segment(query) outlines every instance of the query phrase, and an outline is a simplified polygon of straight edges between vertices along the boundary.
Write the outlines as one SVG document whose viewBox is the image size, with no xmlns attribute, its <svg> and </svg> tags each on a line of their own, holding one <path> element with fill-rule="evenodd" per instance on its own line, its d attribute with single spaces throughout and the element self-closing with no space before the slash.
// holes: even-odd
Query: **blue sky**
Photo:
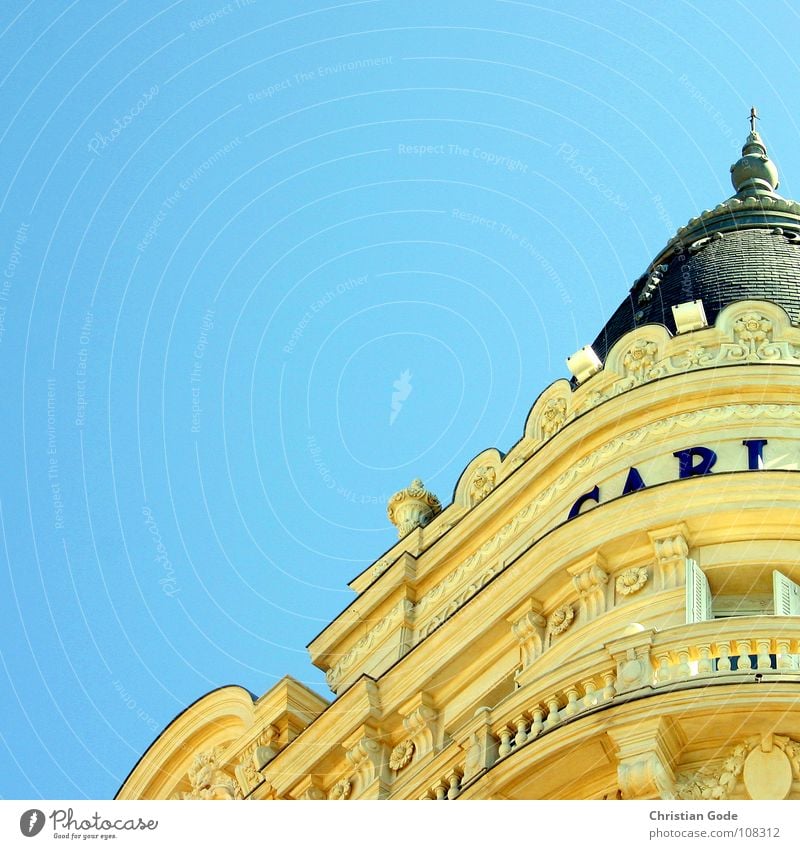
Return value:
<svg viewBox="0 0 800 849">
<path fill-rule="evenodd" d="M 419 476 L 446 503 L 465 464 L 487 446 L 505 451 L 519 439 L 528 410 L 545 385 L 566 374 L 563 358 L 588 342 L 678 225 L 732 194 L 728 170 L 747 134 L 750 103 L 759 105 L 763 132 L 788 197 L 800 197 L 796 38 L 800 15 L 790 4 L 611 2 L 264 2 L 4 2 L 0 11 L 0 362 L 4 459 L 0 488 L 1 738 L 0 796 L 7 798 L 110 798 L 154 736 L 189 703 L 217 686 L 235 682 L 260 695 L 288 672 L 324 694 L 323 675 L 311 666 L 304 646 L 352 599 L 346 584 L 396 540 L 384 511 L 389 495 Z M 404 401 L 391 405 L 399 381 Z"/>
</svg>

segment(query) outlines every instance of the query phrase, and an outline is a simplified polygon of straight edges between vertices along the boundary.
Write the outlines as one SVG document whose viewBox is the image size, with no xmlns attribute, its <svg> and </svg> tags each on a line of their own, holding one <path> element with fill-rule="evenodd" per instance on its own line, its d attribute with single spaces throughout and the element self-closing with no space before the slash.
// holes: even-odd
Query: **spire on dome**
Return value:
<svg viewBox="0 0 800 849">
<path fill-rule="evenodd" d="M 764 144 L 756 128 L 756 121 L 760 119 L 757 110 L 754 105 L 750 111 L 750 130 L 742 150 L 742 156 L 731 168 L 731 180 L 738 197 L 769 195 L 775 196 L 775 190 L 779 185 L 777 168 L 769 158 Z"/>
</svg>

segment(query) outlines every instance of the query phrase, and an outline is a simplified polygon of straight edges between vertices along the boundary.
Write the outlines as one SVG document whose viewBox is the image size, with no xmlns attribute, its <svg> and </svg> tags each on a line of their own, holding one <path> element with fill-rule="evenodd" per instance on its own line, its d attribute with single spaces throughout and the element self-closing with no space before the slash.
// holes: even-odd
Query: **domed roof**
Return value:
<svg viewBox="0 0 800 849">
<path fill-rule="evenodd" d="M 742 158 L 731 167 L 732 182 L 737 193 L 714 209 L 705 211 L 682 228 L 634 284 L 627 297 L 610 318 L 591 347 L 603 361 L 611 346 L 623 335 L 641 325 L 659 323 L 676 332 L 671 306 L 702 298 L 707 320 L 712 324 L 722 308 L 735 301 L 746 299 L 767 300 L 781 305 L 794 321 L 800 321 L 800 204 L 777 196 L 778 174 L 754 125 L 757 116 L 753 108 L 751 112 L 751 131 L 742 150 Z"/>
</svg>

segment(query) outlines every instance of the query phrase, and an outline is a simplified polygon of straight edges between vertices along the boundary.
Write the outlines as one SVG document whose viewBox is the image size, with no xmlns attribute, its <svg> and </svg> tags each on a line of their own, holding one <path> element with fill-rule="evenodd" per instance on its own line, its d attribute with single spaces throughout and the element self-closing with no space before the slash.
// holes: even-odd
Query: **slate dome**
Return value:
<svg viewBox="0 0 800 849">
<path fill-rule="evenodd" d="M 641 325 L 657 323 L 665 325 L 672 334 L 676 332 L 671 306 L 702 298 L 707 319 L 712 325 L 719 311 L 729 304 L 744 299 L 766 300 L 781 305 L 794 322 L 800 322 L 800 204 L 777 195 L 778 174 L 754 125 L 756 116 L 754 109 L 751 113 L 751 131 L 742 150 L 742 158 L 730 168 L 736 194 L 713 209 L 705 211 L 682 227 L 633 286 L 628 295 L 597 336 L 591 348 L 604 361 L 610 348 L 623 335 Z"/>
</svg>

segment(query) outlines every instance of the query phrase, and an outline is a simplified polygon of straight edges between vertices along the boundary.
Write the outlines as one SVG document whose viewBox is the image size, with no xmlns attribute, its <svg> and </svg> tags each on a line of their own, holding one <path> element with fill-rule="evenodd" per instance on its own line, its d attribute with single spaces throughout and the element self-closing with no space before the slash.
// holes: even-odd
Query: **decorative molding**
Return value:
<svg viewBox="0 0 800 849">
<path fill-rule="evenodd" d="M 637 340 L 627 351 L 622 360 L 625 377 L 624 384 L 627 388 L 661 376 L 665 373 L 663 366 L 657 368 L 656 364 L 659 360 L 659 345 L 650 338 L 643 338 Z"/>
<path fill-rule="evenodd" d="M 655 556 L 655 570 L 657 578 L 657 589 L 662 590 L 671 589 L 681 586 L 685 581 L 685 565 L 689 552 L 688 528 L 682 523 L 658 529 L 648 532 L 653 548 Z"/>
<path fill-rule="evenodd" d="M 610 729 L 607 733 L 616 749 L 618 783 L 624 799 L 668 799 L 675 798 L 673 768 L 677 753 L 682 747 L 684 740 L 680 729 L 673 721 L 661 716 L 641 720 L 633 725 Z"/>
<path fill-rule="evenodd" d="M 421 692 L 399 709 L 399 713 L 403 716 L 403 725 L 409 736 L 418 760 L 435 750 L 438 742 L 439 728 L 439 712 L 428 694 Z"/>
<path fill-rule="evenodd" d="M 752 745 L 746 741 L 733 747 L 723 761 L 722 766 L 715 769 L 705 768 L 696 771 L 681 773 L 676 777 L 675 794 L 677 799 L 686 800 L 697 799 L 712 800 L 720 800 L 727 799 L 734 790 L 744 768 L 745 761 Z"/>
<path fill-rule="evenodd" d="M 574 610 L 571 604 L 567 603 L 557 608 L 549 617 L 547 623 L 547 632 L 551 635 L 558 635 L 566 631 L 570 626 L 574 619 Z"/>
<path fill-rule="evenodd" d="M 562 428 L 565 423 L 567 416 L 568 403 L 566 397 L 551 397 L 545 404 L 540 417 L 540 424 L 541 436 L 543 440 L 549 439 Z"/>
<path fill-rule="evenodd" d="M 605 560 L 598 552 L 572 566 L 567 570 L 572 576 L 573 585 L 578 594 L 583 624 L 606 612 L 606 587 L 609 577 L 605 569 Z"/>
<path fill-rule="evenodd" d="M 492 466 L 481 466 L 475 471 L 470 484 L 469 493 L 470 501 L 472 505 L 479 503 L 495 488 L 497 475 L 497 470 Z"/>
<path fill-rule="evenodd" d="M 225 748 L 224 746 L 217 746 L 213 748 L 196 754 L 188 771 L 187 775 L 191 788 L 188 792 L 178 792 L 172 797 L 184 800 L 195 800 L 199 799 L 214 800 L 225 800 L 238 799 L 242 798 L 241 789 L 238 784 L 220 765 Z"/>
<path fill-rule="evenodd" d="M 363 725 L 353 735 L 342 743 L 346 751 L 346 756 L 353 768 L 353 778 L 358 791 L 359 798 L 382 798 L 386 795 L 390 778 L 387 770 L 388 766 L 387 747 L 382 741 L 378 730 L 369 725 Z"/>
<path fill-rule="evenodd" d="M 381 637 L 386 634 L 391 627 L 406 618 L 410 621 L 414 613 L 414 605 L 409 599 L 404 599 L 399 602 L 351 648 L 331 667 L 325 673 L 327 682 L 331 689 L 335 690 L 345 673 L 352 668 L 359 659 L 372 648 Z"/>
<path fill-rule="evenodd" d="M 521 671 L 529 667 L 544 651 L 547 621 L 542 614 L 542 604 L 537 599 L 530 598 L 523 607 L 523 612 L 518 609 L 507 621 L 511 622 L 512 633 L 519 643 L 520 651 Z"/>
<path fill-rule="evenodd" d="M 268 725 L 259 735 L 256 740 L 245 749 L 239 758 L 234 770 L 238 782 L 244 795 L 249 794 L 253 788 L 264 780 L 260 771 L 277 755 L 279 748 L 277 741 L 280 732 L 276 726 Z"/>
<path fill-rule="evenodd" d="M 680 773 L 676 779 L 676 798 L 688 800 L 726 800 L 735 792 L 740 778 L 750 799 L 778 800 L 787 798 L 791 790 L 792 782 L 800 779 L 800 743 L 788 737 L 769 733 L 750 737 L 730 748 L 721 765 Z"/>
<path fill-rule="evenodd" d="M 640 591 L 644 587 L 648 580 L 648 570 L 644 567 L 631 567 L 618 575 L 615 582 L 616 592 L 620 595 L 625 596 L 632 595 Z"/>
<path fill-rule="evenodd" d="M 738 419 L 743 421 L 768 420 L 800 422 L 800 404 L 735 404 L 712 407 L 669 416 L 615 437 L 577 461 L 526 505 L 519 509 L 510 520 L 414 604 L 405 600 L 400 604 L 411 606 L 406 615 L 413 616 L 417 629 L 414 645 L 418 643 L 437 628 L 497 574 L 506 568 L 506 563 L 496 560 L 471 580 L 480 567 L 533 522 L 535 518 L 563 492 L 589 476 L 600 464 L 633 447 L 645 443 L 654 436 L 666 434 L 678 429 L 693 430 L 703 423 L 719 423 Z M 655 531 L 650 533 L 656 556 L 656 585 L 658 590 L 680 586 L 683 581 L 683 566 L 675 557 L 678 548 L 688 544 L 685 534 L 677 533 L 660 539 Z M 398 607 L 386 618 L 381 620 L 325 674 L 330 687 L 335 690 L 338 681 L 389 627 L 391 617 L 397 615 Z M 442 605 L 424 625 L 420 620 L 439 601 Z"/>
<path fill-rule="evenodd" d="M 334 800 L 345 800 L 350 797 L 352 789 L 352 785 L 349 779 L 343 778 L 336 783 L 332 788 L 329 795 L 329 799 Z"/>
<path fill-rule="evenodd" d="M 390 754 L 389 763 L 389 767 L 397 773 L 410 763 L 414 755 L 415 747 L 413 740 L 409 738 L 401 742 L 394 746 Z"/>
</svg>

